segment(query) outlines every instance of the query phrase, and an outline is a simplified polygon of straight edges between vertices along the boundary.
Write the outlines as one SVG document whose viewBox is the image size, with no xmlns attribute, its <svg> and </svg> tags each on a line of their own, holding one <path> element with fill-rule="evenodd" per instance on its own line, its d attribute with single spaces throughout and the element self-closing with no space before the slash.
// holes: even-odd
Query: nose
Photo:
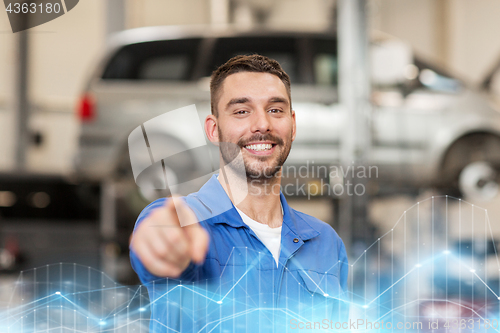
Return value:
<svg viewBox="0 0 500 333">
<path fill-rule="evenodd" d="M 254 114 L 251 131 L 254 132 L 259 132 L 264 133 L 269 132 L 272 130 L 272 126 L 270 116 L 267 111 L 262 109 L 254 113 Z"/>
</svg>

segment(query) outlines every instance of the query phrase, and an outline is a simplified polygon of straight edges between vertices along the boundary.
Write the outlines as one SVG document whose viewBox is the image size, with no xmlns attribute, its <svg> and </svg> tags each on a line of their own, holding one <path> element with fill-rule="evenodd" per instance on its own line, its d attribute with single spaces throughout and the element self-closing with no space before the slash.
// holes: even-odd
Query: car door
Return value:
<svg viewBox="0 0 500 333">
<path fill-rule="evenodd" d="M 126 152 L 128 134 L 137 126 L 154 117 L 169 111 L 204 100 L 208 104 L 210 92 L 201 89 L 193 77 L 198 61 L 199 51 L 203 38 L 180 38 L 125 44 L 117 49 L 108 59 L 101 73 L 91 80 L 87 93 L 93 101 L 95 108 L 92 118 L 82 122 L 79 149 L 80 158 L 79 169 L 86 174 L 98 178 L 104 177 L 113 171 L 120 156 Z"/>
</svg>

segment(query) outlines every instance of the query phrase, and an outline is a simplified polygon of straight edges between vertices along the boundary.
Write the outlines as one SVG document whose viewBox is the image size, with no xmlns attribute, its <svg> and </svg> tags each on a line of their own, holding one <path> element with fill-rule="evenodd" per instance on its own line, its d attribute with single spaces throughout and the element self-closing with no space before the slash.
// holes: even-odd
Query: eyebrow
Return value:
<svg viewBox="0 0 500 333">
<path fill-rule="evenodd" d="M 229 101 L 226 106 L 227 107 L 237 104 L 244 104 L 250 101 L 250 99 L 246 97 L 242 97 L 238 98 L 234 98 Z M 271 103 L 283 103 L 287 105 L 289 104 L 288 99 L 287 99 L 280 97 L 273 97 L 269 99 L 270 104 Z"/>
<path fill-rule="evenodd" d="M 249 98 L 243 97 L 239 98 L 234 98 L 232 99 L 228 102 L 226 107 L 228 107 L 232 105 L 239 104 L 243 104 L 249 102 Z"/>
<path fill-rule="evenodd" d="M 288 99 L 287 99 L 280 97 L 274 97 L 270 99 L 269 102 L 274 103 L 283 103 L 287 105 L 289 104 Z"/>
</svg>

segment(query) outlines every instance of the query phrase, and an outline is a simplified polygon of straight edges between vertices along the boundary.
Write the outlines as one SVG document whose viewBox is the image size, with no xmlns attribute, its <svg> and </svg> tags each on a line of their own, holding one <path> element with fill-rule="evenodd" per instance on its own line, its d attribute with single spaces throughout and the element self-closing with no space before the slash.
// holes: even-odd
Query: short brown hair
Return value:
<svg viewBox="0 0 500 333">
<path fill-rule="evenodd" d="M 239 55 L 232 58 L 218 68 L 212 73 L 210 82 L 211 104 L 211 110 L 212 114 L 218 117 L 217 104 L 220 97 L 223 82 L 229 75 L 241 72 L 249 72 L 268 73 L 276 76 L 284 83 L 291 105 L 291 85 L 289 76 L 282 68 L 276 60 L 257 54 L 251 55 Z"/>
</svg>

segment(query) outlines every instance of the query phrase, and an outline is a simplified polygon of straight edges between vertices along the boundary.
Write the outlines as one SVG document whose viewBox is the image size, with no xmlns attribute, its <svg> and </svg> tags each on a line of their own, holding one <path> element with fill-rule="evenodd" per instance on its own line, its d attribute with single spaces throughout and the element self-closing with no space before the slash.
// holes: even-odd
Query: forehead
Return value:
<svg viewBox="0 0 500 333">
<path fill-rule="evenodd" d="M 228 76 L 223 82 L 221 89 L 220 101 L 237 97 L 248 97 L 261 98 L 281 96 L 288 99 L 287 91 L 285 85 L 278 76 L 269 73 L 251 72 L 239 72 Z"/>
</svg>

